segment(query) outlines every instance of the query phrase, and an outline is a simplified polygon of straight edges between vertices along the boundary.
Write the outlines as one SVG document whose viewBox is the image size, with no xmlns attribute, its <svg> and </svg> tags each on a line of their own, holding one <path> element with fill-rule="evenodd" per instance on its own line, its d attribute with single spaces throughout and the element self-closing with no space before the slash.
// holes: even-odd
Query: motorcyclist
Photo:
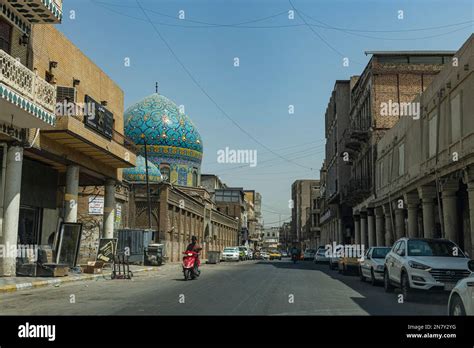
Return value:
<svg viewBox="0 0 474 348">
<path fill-rule="evenodd" d="M 193 235 L 191 238 L 191 243 L 187 245 L 186 251 L 192 251 L 197 253 L 196 264 L 196 269 L 199 274 L 200 272 L 198 265 L 199 254 L 202 249 L 202 248 L 198 242 L 197 237 Z"/>
<path fill-rule="evenodd" d="M 299 257 L 299 253 L 300 255 L 299 249 L 295 246 L 297 245 L 294 245 L 291 250 L 290 253 L 293 259 L 295 257 L 297 260 Z"/>
</svg>

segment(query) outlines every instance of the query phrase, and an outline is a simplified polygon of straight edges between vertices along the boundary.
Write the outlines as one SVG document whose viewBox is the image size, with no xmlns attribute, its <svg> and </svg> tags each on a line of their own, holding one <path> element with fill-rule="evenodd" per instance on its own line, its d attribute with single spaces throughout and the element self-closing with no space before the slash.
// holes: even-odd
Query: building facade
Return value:
<svg viewBox="0 0 474 348">
<path fill-rule="evenodd" d="M 343 150 L 344 144 L 344 133 L 349 126 L 350 122 L 350 93 L 352 85 L 357 81 L 357 76 L 348 80 L 340 80 L 336 81 L 325 113 L 326 159 L 325 163 L 327 174 L 324 185 L 324 199 L 326 202 L 324 209 L 321 214 L 321 243 L 325 245 L 335 241 L 339 243 L 346 243 L 349 236 L 347 232 L 353 230 L 352 212 L 351 208 L 342 197 L 342 188 L 349 184 L 351 170 L 349 154 Z"/>
<path fill-rule="evenodd" d="M 296 180 L 292 185 L 291 192 L 292 198 L 292 218 L 291 222 L 292 226 L 292 243 L 296 243 L 305 249 L 307 243 L 309 243 L 310 230 L 311 226 L 311 209 L 312 187 L 319 187 L 320 183 L 319 180 Z"/>
<path fill-rule="evenodd" d="M 472 257 L 474 253 L 474 129 L 474 119 L 471 114 L 474 107 L 474 36 L 472 35 L 465 43 L 443 67 L 441 71 L 424 91 L 414 102 L 420 105 L 421 114 L 419 118 L 407 117 L 401 118 L 394 127 L 383 136 L 378 145 L 375 169 L 376 177 L 376 196 L 372 203 L 375 212 L 376 224 L 372 228 L 368 224 L 369 236 L 369 245 L 389 245 L 395 240 L 403 236 L 433 238 L 446 238 L 455 242 Z"/>
<path fill-rule="evenodd" d="M 369 229 L 375 224 L 375 212 L 371 204 L 376 195 L 375 180 L 375 163 L 377 159 L 377 144 L 387 130 L 394 126 L 400 118 L 409 113 L 417 113 L 416 104 L 410 104 L 414 99 L 428 87 L 446 62 L 450 62 L 454 51 L 377 51 L 365 53 L 373 55 L 369 62 L 351 90 L 350 115 L 350 125 L 344 133 L 344 146 L 342 151 L 347 154 L 351 168 L 351 174 L 350 181 L 343 187 L 342 198 L 352 209 L 354 224 L 354 230 L 351 234 L 351 239 L 354 243 L 368 245 Z"/>
<path fill-rule="evenodd" d="M 123 92 L 108 76 L 52 25 L 60 22 L 62 15 L 62 1 L 35 1 L 35 7 L 26 2 L 3 1 L 1 6 L 0 25 L 1 38 L 0 63 L 0 109 L 2 153 L 0 212 L 1 221 L 0 242 L 5 245 L 55 245 L 61 222 L 72 223 L 81 222 L 78 214 L 79 192 L 85 187 L 96 187 L 103 191 L 104 206 L 99 233 L 103 236 L 113 236 L 116 202 L 115 185 L 121 181 L 121 169 L 135 166 L 136 161 L 135 148 L 123 134 Z M 0 260 L 0 276 L 11 276 L 16 274 L 16 257 L 11 255 Z"/>
</svg>

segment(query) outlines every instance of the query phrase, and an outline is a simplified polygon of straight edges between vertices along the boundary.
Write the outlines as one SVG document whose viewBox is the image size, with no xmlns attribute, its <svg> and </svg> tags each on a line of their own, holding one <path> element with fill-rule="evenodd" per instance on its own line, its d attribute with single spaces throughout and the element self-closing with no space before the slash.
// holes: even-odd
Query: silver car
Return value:
<svg viewBox="0 0 474 348">
<path fill-rule="evenodd" d="M 359 272 L 361 282 L 369 279 L 372 285 L 374 285 L 378 282 L 383 282 L 384 278 L 384 264 L 386 255 L 390 252 L 391 248 L 389 247 L 370 247 L 366 252 L 363 258 L 361 258 Z"/>
<path fill-rule="evenodd" d="M 327 255 L 326 249 L 324 246 L 320 246 L 316 252 L 314 259 L 314 263 L 326 263 L 330 261 L 329 255 Z"/>
</svg>

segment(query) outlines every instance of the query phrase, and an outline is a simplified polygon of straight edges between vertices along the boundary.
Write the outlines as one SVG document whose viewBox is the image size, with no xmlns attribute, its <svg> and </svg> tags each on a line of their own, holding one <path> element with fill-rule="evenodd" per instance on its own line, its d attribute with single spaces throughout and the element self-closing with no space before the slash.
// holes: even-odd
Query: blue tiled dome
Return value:
<svg viewBox="0 0 474 348">
<path fill-rule="evenodd" d="M 194 186 L 198 185 L 203 152 L 203 147 L 200 134 L 189 117 L 180 111 L 177 105 L 166 97 L 155 93 L 134 104 L 127 109 L 124 116 L 125 124 L 125 134 L 137 144 L 138 154 L 144 157 L 145 151 L 145 141 L 148 158 L 160 171 L 163 175 L 163 180 L 185 186 Z"/>
<path fill-rule="evenodd" d="M 145 137 L 147 145 L 154 145 L 171 146 L 179 148 L 194 150 L 201 153 L 203 150 L 201 136 L 188 116 L 180 112 L 176 104 L 164 96 L 155 93 L 130 107 L 125 112 L 125 133 L 129 137 L 138 145 L 143 145 Z"/>
<path fill-rule="evenodd" d="M 136 167 L 124 169 L 123 174 L 124 179 L 133 182 L 146 182 L 146 173 L 145 158 L 141 156 L 137 156 L 136 163 Z M 162 179 L 160 170 L 150 160 L 148 163 L 148 176 L 149 182 L 161 182 Z"/>
</svg>

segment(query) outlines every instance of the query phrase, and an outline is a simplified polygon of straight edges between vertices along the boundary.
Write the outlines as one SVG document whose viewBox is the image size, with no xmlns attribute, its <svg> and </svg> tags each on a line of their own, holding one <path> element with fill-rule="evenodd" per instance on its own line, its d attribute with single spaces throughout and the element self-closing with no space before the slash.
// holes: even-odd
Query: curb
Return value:
<svg viewBox="0 0 474 348">
<path fill-rule="evenodd" d="M 96 275 L 80 276 L 70 276 L 59 278 L 22 283 L 16 284 L 11 284 L 0 286 L 0 293 L 9 293 L 18 291 L 44 287 L 52 285 L 74 282 L 81 281 L 86 281 L 104 277 L 104 274 L 94 274 Z M 149 267 L 132 271 L 134 274 L 144 272 L 158 271 L 159 268 Z"/>
</svg>

